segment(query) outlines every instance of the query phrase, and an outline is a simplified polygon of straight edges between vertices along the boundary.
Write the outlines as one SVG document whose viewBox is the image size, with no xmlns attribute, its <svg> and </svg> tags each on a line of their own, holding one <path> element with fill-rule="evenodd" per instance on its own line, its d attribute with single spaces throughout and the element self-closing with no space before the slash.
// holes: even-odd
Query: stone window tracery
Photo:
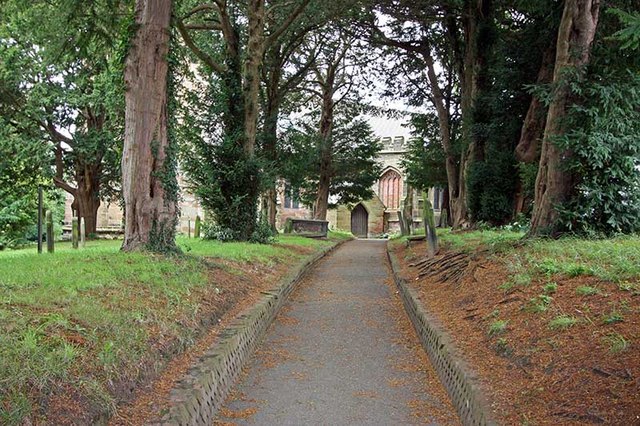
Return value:
<svg viewBox="0 0 640 426">
<path fill-rule="evenodd" d="M 399 173 L 391 169 L 385 172 L 380 179 L 378 193 L 381 200 L 387 209 L 399 209 L 400 205 L 400 201 L 402 194 L 402 179 Z"/>
</svg>

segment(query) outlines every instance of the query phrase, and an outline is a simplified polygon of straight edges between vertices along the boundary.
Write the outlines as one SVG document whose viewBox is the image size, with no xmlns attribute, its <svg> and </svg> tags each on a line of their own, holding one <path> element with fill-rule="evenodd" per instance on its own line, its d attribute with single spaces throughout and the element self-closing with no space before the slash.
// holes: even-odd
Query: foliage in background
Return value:
<svg viewBox="0 0 640 426">
<path fill-rule="evenodd" d="M 13 134 L 27 140 L 37 140 L 55 154 L 55 172 L 53 176 L 56 185 L 75 197 L 74 206 L 87 221 L 88 232 L 95 232 L 95 214 L 102 198 L 116 199 L 119 185 L 123 111 L 122 70 L 118 50 L 123 21 L 131 10 L 131 2 L 120 0 L 103 0 L 92 2 L 76 0 L 34 1 L 26 2 L 10 0 L 2 3 L 0 11 L 0 109 L 6 120 L 3 124 Z"/>
<path fill-rule="evenodd" d="M 576 193 L 568 204 L 560 207 L 561 219 L 566 229 L 573 232 L 592 232 L 610 235 L 618 233 L 632 233 L 640 231 L 640 108 L 640 50 L 626 49 L 634 45 L 629 38 L 626 42 L 611 38 L 610 34 L 626 34 L 620 27 L 617 15 L 604 13 L 600 23 L 600 31 L 595 41 L 592 57 L 585 80 L 572 88 L 578 101 L 570 111 L 569 122 L 570 132 L 556 142 L 574 153 L 569 162 L 569 167 L 577 178 Z"/>
<path fill-rule="evenodd" d="M 333 142 L 332 177 L 330 186 L 331 204 L 349 204 L 364 199 L 370 199 L 373 195 L 372 186 L 381 174 L 381 167 L 377 162 L 378 155 L 382 147 L 379 140 L 375 136 L 366 120 L 355 117 L 356 110 L 346 111 L 351 108 L 341 108 L 336 113 L 332 136 Z M 310 207 L 316 199 L 320 169 L 320 138 L 317 132 L 316 115 L 310 114 L 295 123 L 284 136 L 280 156 L 283 160 L 282 170 L 283 176 L 290 184 L 292 188 L 299 188 L 301 201 Z"/>
<path fill-rule="evenodd" d="M 447 179 L 445 165 L 445 155 L 442 146 L 438 141 L 438 137 L 437 117 L 432 113 L 426 114 L 413 114 L 411 121 L 413 128 L 412 134 L 414 137 L 410 138 L 407 143 L 407 151 L 400 160 L 400 164 L 407 176 L 407 183 L 412 187 L 420 191 L 427 191 L 432 187 L 447 188 Z"/>
<path fill-rule="evenodd" d="M 554 40 L 556 29 L 554 21 L 557 7 L 547 0 L 518 6 L 519 17 L 507 14 L 509 5 L 496 1 L 496 19 L 484 24 L 485 28 L 482 32 L 484 39 L 483 44 L 492 46 L 486 54 L 487 63 L 478 79 L 484 81 L 483 90 L 479 90 L 473 114 L 472 132 L 481 149 L 480 158 L 472 159 L 466 178 L 468 207 L 472 222 L 482 221 L 495 225 L 503 225 L 513 218 L 518 175 L 518 167 L 514 154 L 514 150 L 519 141 L 522 127 L 531 99 L 526 87 L 536 81 L 543 53 Z M 521 178 L 523 191 L 533 193 L 533 181 Z M 500 19 L 504 19 L 509 25 L 500 25 Z"/>
<path fill-rule="evenodd" d="M 28 139 L 14 133 L 11 127 L 4 125 L 4 119 L 0 117 L 0 248 L 17 246 L 34 239 L 37 234 L 37 216 L 38 186 L 42 185 L 45 189 L 44 194 L 44 208 L 52 211 L 56 223 L 61 222 L 64 214 L 64 199 L 59 192 L 51 189 L 49 182 L 51 171 L 46 165 L 50 163 L 51 157 L 48 147 L 40 141 Z"/>
<path fill-rule="evenodd" d="M 245 233 L 255 226 L 257 214 L 257 203 L 253 203 L 253 208 L 247 208 L 248 196 L 246 186 L 260 186 L 258 178 L 263 164 L 258 156 L 248 157 L 237 142 L 243 130 L 239 128 L 232 132 L 220 120 L 220 116 L 227 116 L 231 113 L 226 108 L 231 101 L 229 97 L 237 96 L 238 92 L 230 93 L 217 77 L 212 76 L 207 83 L 197 83 L 191 91 L 185 91 L 188 100 L 181 106 L 182 122 L 176 133 L 180 139 L 182 164 L 189 188 L 198 198 L 206 211 L 211 213 L 215 222 L 232 234 L 234 240 L 247 240 L 252 235 Z M 198 93 L 198 88 L 202 90 L 203 95 Z"/>
</svg>

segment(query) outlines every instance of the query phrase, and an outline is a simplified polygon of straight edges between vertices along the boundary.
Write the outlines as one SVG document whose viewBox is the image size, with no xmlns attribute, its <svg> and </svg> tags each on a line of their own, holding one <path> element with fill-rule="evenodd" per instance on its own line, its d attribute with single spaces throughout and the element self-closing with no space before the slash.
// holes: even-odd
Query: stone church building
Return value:
<svg viewBox="0 0 640 426">
<path fill-rule="evenodd" d="M 382 171 L 378 181 L 373 186 L 374 198 L 362 201 L 354 205 L 340 205 L 328 211 L 329 229 L 348 231 L 359 237 L 375 237 L 396 232 L 400 230 L 398 214 L 407 195 L 407 187 L 405 175 L 400 165 L 400 161 L 407 149 L 407 145 L 410 137 L 409 132 L 396 121 L 377 118 L 371 121 L 374 132 L 381 140 L 383 147 L 378 161 L 382 164 Z M 292 192 L 286 185 L 281 185 L 278 195 L 278 209 L 277 220 L 278 228 L 282 229 L 287 218 L 312 218 L 312 210 L 288 195 Z M 98 211 L 98 231 L 108 233 L 122 232 L 123 214 L 117 203 L 108 204 L 103 202 Z M 198 201 L 192 194 L 183 191 L 180 206 L 181 213 L 179 231 L 185 234 L 193 228 L 196 214 L 205 219 L 205 213 Z M 422 222 L 421 214 L 423 201 L 420 194 L 414 193 L 414 206 L 413 211 L 414 227 L 420 227 Z M 442 198 L 442 190 L 432 189 L 428 194 L 438 220 Z M 71 205 L 72 197 L 67 195 L 64 223 L 65 227 L 70 228 L 72 216 Z"/>
<path fill-rule="evenodd" d="M 374 198 L 367 200 L 363 200 L 353 205 L 339 205 L 335 208 L 329 210 L 327 217 L 330 229 L 349 231 L 358 237 L 364 238 L 381 236 L 400 231 L 398 213 L 402 208 L 408 189 L 404 172 L 400 166 L 400 162 L 407 149 L 410 136 L 408 131 L 395 121 L 377 119 L 371 122 L 375 134 L 380 138 L 383 147 L 378 160 L 382 166 L 382 171 L 378 181 L 373 186 Z M 279 228 L 282 228 L 287 218 L 312 218 L 312 212 L 308 207 L 301 205 L 289 196 L 287 187 L 282 184 L 278 199 L 278 213 L 277 217 Z M 439 219 L 443 194 L 443 190 L 434 188 L 427 193 L 434 210 L 437 222 Z M 422 209 L 423 201 L 421 195 L 414 191 L 414 201 L 413 216 L 414 228 L 422 226 Z"/>
</svg>

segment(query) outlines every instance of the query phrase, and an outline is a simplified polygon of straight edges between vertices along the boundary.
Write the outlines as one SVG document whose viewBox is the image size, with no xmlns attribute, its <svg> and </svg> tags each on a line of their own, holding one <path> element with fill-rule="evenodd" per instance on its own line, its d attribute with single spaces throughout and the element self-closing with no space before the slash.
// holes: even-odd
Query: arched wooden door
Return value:
<svg viewBox="0 0 640 426">
<path fill-rule="evenodd" d="M 368 234 L 368 213 L 362 204 L 358 204 L 351 212 L 351 231 L 354 236 L 361 238 L 367 238 Z"/>
</svg>

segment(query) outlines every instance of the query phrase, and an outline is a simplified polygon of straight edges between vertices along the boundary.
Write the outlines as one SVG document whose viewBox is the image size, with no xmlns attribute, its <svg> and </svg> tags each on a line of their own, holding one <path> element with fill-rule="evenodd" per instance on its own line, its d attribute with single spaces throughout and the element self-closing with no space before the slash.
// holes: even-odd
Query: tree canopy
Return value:
<svg viewBox="0 0 640 426">
<path fill-rule="evenodd" d="M 363 119 L 373 87 L 381 87 L 381 97 L 403 103 L 414 112 L 411 124 L 414 134 L 403 162 L 411 187 L 425 189 L 434 186 L 445 188 L 453 227 L 469 227 L 479 222 L 502 225 L 521 215 L 532 215 L 532 235 L 561 235 L 566 232 L 633 233 L 639 228 L 638 119 L 640 14 L 638 2 L 586 0 L 524 2 L 507 0 L 323 1 L 166 0 L 162 9 L 146 0 L 39 0 L 28 2 L 8 0 L 0 4 L 0 140 L 3 182 L 15 182 L 12 189 L 3 189 L 0 211 L 3 235 L 22 235 L 29 226 L 22 211 L 33 206 L 33 190 L 39 184 L 62 189 L 74 197 L 73 209 L 87 220 L 87 233 L 94 231 L 97 208 L 104 199 L 133 200 L 131 191 L 166 194 L 158 205 L 179 201 L 175 171 L 183 173 L 188 186 L 215 221 L 239 240 L 251 239 L 259 219 L 258 209 L 271 228 L 275 228 L 277 182 L 284 180 L 297 185 L 316 218 L 324 219 L 331 200 L 349 203 L 371 195 L 370 188 L 380 171 L 374 160 L 380 147 Z M 144 19 L 157 19 L 166 10 L 168 39 L 157 46 L 168 53 L 165 59 L 152 56 L 160 70 L 167 66 L 167 78 L 156 79 L 144 89 L 162 96 L 158 111 L 168 117 L 159 128 L 134 118 L 135 103 L 124 102 L 149 75 L 137 71 L 145 44 L 138 39 Z M 154 135 L 144 156 L 131 160 L 128 149 L 141 143 L 134 130 L 142 123 L 141 131 Z M 156 189 L 131 184 L 131 168 L 143 163 Z M 126 223 L 145 223 L 143 233 L 151 233 L 154 220 Z M 127 206 L 127 215 L 147 214 Z"/>
</svg>

